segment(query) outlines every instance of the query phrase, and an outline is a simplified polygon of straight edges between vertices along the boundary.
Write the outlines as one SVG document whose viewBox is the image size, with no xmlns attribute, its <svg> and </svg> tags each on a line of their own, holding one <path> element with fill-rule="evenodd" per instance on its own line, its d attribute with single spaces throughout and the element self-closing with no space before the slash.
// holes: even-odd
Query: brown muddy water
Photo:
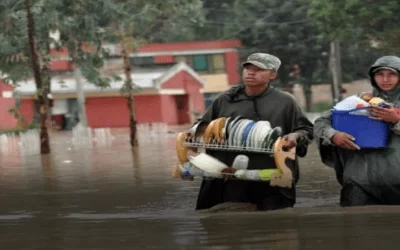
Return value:
<svg viewBox="0 0 400 250">
<path fill-rule="evenodd" d="M 200 183 L 199 179 L 192 182 L 171 179 L 171 169 L 176 160 L 174 147 L 175 135 L 156 134 L 152 136 L 144 130 L 140 137 L 140 148 L 137 153 L 138 157 L 133 157 L 128 142 L 127 130 L 112 130 L 112 140 L 95 140 L 92 147 L 73 144 L 72 132 L 52 133 L 52 156 L 43 158 L 35 153 L 0 152 L 0 237 L 1 249 L 9 250 L 20 249 L 247 249 L 299 250 L 304 249 L 399 249 L 400 221 L 400 209 L 396 207 L 369 207 L 345 209 L 338 206 L 339 188 L 332 170 L 321 164 L 314 143 L 310 149 L 309 155 L 301 161 L 301 177 L 298 187 L 298 196 L 295 208 L 269 212 L 235 212 L 201 213 L 194 211 L 195 202 Z"/>
</svg>

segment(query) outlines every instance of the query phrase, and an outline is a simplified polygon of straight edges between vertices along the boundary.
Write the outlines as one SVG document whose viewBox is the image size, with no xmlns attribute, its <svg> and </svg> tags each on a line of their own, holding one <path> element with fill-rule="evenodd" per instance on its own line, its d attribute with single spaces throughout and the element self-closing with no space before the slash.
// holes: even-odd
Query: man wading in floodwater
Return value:
<svg viewBox="0 0 400 250">
<path fill-rule="evenodd" d="M 272 127 L 281 127 L 284 137 L 288 142 L 288 148 L 297 147 L 297 155 L 303 158 L 307 153 L 308 146 L 312 138 L 313 126 L 302 111 L 292 95 L 274 88 L 270 83 L 276 76 L 281 63 L 277 57 L 263 53 L 256 53 L 249 56 L 247 61 L 243 63 L 243 69 L 242 76 L 244 83 L 231 88 L 217 97 L 200 120 L 209 122 L 220 117 L 232 117 L 243 116 L 243 118 L 258 121 L 262 120 L 269 121 Z M 268 182 L 249 181 L 228 179 L 215 179 L 209 180 L 203 179 L 197 201 L 196 210 L 208 209 L 218 204 L 230 202 L 255 204 L 258 210 L 271 210 L 292 207 L 295 203 L 296 198 L 295 187 L 299 177 L 297 156 L 296 160 L 288 163 L 294 175 L 293 188 L 271 187 Z M 274 159 L 266 154 L 246 153 L 249 158 L 248 169 L 272 169 L 277 168 Z M 217 151 L 206 152 L 231 167 L 235 157 L 240 153 Z"/>
</svg>

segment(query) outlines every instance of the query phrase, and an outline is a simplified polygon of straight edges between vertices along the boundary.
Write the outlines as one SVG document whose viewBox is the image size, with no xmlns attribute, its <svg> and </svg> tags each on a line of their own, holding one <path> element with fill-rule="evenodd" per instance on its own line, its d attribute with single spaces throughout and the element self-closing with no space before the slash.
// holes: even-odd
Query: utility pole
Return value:
<svg viewBox="0 0 400 250">
<path fill-rule="evenodd" d="M 342 100 L 341 91 L 342 77 L 341 66 L 340 45 L 339 41 L 332 41 L 330 44 L 330 57 L 329 64 L 330 72 L 332 77 L 333 91 L 333 100 L 334 104 L 336 104 Z"/>
</svg>

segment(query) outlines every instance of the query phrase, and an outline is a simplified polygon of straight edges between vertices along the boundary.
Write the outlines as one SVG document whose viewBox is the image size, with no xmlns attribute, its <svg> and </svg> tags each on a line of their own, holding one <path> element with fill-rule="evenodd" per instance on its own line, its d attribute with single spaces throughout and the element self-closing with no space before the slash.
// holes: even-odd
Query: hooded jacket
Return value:
<svg viewBox="0 0 400 250">
<path fill-rule="evenodd" d="M 388 144 L 386 148 L 378 149 L 349 150 L 334 146 L 331 142 L 333 135 L 339 132 L 333 129 L 331 123 L 331 112 L 328 111 L 316 120 L 314 124 L 314 135 L 318 145 L 321 159 L 324 164 L 335 169 L 337 178 L 342 187 L 342 196 L 346 186 L 355 185 L 362 188 L 365 192 L 379 200 L 384 204 L 400 204 L 400 131 L 399 124 L 393 125 Z M 372 87 L 372 92 L 374 96 L 382 98 L 387 102 L 393 104 L 396 108 L 400 108 L 400 82 L 392 91 L 383 91 L 379 88 L 374 79 L 374 70 L 380 67 L 388 67 L 394 69 L 400 73 L 400 58 L 395 56 L 385 56 L 378 59 L 370 68 L 368 72 Z M 355 195 L 354 199 L 358 199 Z"/>
<path fill-rule="evenodd" d="M 211 106 L 206 112 L 201 120 L 209 122 L 220 117 L 233 117 L 242 116 L 246 119 L 250 119 L 255 121 L 262 120 L 269 121 L 272 127 L 281 126 L 284 135 L 294 132 L 299 134 L 297 154 L 302 157 L 306 155 L 309 142 L 313 139 L 312 135 L 313 125 L 304 114 L 292 95 L 276 89 L 271 86 L 263 93 L 258 96 L 247 96 L 245 92 L 245 86 L 242 84 L 231 88 L 216 98 Z M 290 189 L 284 188 L 270 187 L 268 182 L 259 182 L 239 180 L 231 180 L 215 179 L 213 180 L 203 180 L 199 194 L 197 204 L 197 209 L 207 209 L 222 202 L 247 202 L 255 204 L 261 204 L 264 198 L 275 193 L 282 193 L 291 199 L 295 200 L 295 188 Z M 245 153 L 249 158 L 249 162 L 248 169 L 259 169 L 276 168 L 274 159 L 269 155 L 257 153 Z M 231 166 L 235 158 L 239 153 L 233 152 L 217 151 L 207 150 L 207 153 L 215 157 L 229 166 Z M 289 164 L 293 172 L 296 183 L 299 177 L 298 164 L 297 160 Z"/>
<path fill-rule="evenodd" d="M 400 84 L 399 84 L 392 90 L 388 92 L 381 91 L 377 85 L 374 78 L 374 72 L 377 68 L 384 67 L 391 68 L 395 70 L 400 73 L 400 58 L 396 56 L 384 56 L 376 60 L 376 61 L 370 68 L 368 72 L 373 90 L 373 95 L 376 96 L 380 97 L 386 101 L 390 103 L 394 103 L 399 101 L 398 98 L 399 98 L 400 90 Z"/>
</svg>

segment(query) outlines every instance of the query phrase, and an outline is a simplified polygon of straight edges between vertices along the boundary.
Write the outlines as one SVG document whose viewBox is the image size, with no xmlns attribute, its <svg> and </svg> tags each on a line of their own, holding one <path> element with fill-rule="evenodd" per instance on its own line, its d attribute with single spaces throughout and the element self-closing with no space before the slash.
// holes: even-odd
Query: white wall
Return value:
<svg viewBox="0 0 400 250">
<path fill-rule="evenodd" d="M 54 101 L 52 109 L 52 113 L 53 115 L 66 114 L 68 110 L 67 99 L 58 99 Z"/>
</svg>

